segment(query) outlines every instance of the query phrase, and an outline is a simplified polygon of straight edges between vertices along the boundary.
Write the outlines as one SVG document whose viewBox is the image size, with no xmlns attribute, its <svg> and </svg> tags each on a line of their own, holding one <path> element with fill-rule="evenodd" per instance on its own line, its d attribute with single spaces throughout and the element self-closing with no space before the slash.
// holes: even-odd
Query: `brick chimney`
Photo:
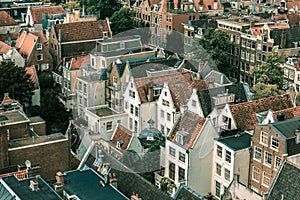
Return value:
<svg viewBox="0 0 300 200">
<path fill-rule="evenodd" d="M 30 179 L 30 189 L 33 191 L 37 191 L 39 188 L 38 189 L 39 185 L 39 184 L 37 180 L 36 179 L 32 179 L 31 181 Z"/>
<path fill-rule="evenodd" d="M 59 171 L 59 172 L 56 173 L 56 182 L 59 183 L 64 184 L 64 174 L 63 173 Z"/>
</svg>

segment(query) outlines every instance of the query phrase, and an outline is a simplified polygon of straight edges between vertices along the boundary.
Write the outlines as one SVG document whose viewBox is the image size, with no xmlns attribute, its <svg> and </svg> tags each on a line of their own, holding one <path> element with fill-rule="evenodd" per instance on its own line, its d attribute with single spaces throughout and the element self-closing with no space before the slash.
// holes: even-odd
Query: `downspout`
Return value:
<svg viewBox="0 0 300 200">
<path fill-rule="evenodd" d="M 61 48 L 62 35 L 62 31 L 63 30 L 59 29 L 59 33 L 58 44 L 58 52 L 59 50 L 58 55 L 59 53 L 58 57 L 59 55 L 59 60 L 63 59 L 60 57 L 62 57 Z"/>
</svg>

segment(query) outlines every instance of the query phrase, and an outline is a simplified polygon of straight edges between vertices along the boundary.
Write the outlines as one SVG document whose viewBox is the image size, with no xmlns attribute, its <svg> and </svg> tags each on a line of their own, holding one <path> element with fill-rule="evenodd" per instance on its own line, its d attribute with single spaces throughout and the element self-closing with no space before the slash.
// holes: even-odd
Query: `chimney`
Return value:
<svg viewBox="0 0 300 200">
<path fill-rule="evenodd" d="M 59 183 L 64 184 L 64 174 L 63 173 L 59 171 L 59 172 L 56 173 L 56 182 Z"/>
<path fill-rule="evenodd" d="M 282 31 L 281 40 L 281 48 L 285 48 L 286 46 L 286 30 L 284 30 Z"/>
<path fill-rule="evenodd" d="M 37 191 L 39 189 L 38 186 L 39 185 L 37 180 L 36 179 L 32 179 L 31 181 L 30 179 L 30 189 L 33 191 Z"/>
<path fill-rule="evenodd" d="M 296 144 L 299 144 L 300 142 L 300 127 L 298 127 L 298 130 L 297 128 L 295 132 L 296 138 Z"/>
<path fill-rule="evenodd" d="M 153 90 L 153 85 L 151 79 L 148 84 L 148 98 L 149 102 L 153 101 L 153 97 L 154 93 Z"/>
<path fill-rule="evenodd" d="M 280 113 L 278 114 L 277 115 L 277 121 L 284 121 L 285 119 L 285 114 L 284 113 Z"/>
</svg>

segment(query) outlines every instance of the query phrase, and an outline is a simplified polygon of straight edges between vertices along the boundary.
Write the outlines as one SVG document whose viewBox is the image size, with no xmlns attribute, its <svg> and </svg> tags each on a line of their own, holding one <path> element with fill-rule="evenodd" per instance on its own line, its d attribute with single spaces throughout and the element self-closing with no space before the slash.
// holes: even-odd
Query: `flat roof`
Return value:
<svg viewBox="0 0 300 200">
<path fill-rule="evenodd" d="M 13 175 L 11 175 L 6 177 L 2 177 L 2 179 L 5 183 L 17 196 L 23 200 L 43 199 L 52 200 L 62 200 L 62 198 L 39 176 L 37 176 L 33 178 L 20 181 Z M 30 186 L 30 180 L 31 180 L 34 179 L 38 182 L 38 190 L 33 191 L 29 186 Z M 1 187 L 1 182 L 0 185 Z"/>
<path fill-rule="evenodd" d="M 110 185 L 106 185 L 104 188 L 99 182 L 104 180 L 103 179 L 91 169 L 87 169 L 87 170 L 80 171 L 82 170 L 77 170 L 66 172 L 64 190 L 70 195 L 76 195 L 78 198 L 83 199 L 90 200 L 88 199 L 99 200 L 122 200 L 129 199 L 123 195 L 113 187 Z"/>
<path fill-rule="evenodd" d="M 243 149 L 249 148 L 251 145 L 251 141 L 252 135 L 251 135 L 247 133 L 243 132 L 235 135 L 224 137 L 220 137 L 222 138 L 217 139 L 217 141 L 225 145 L 231 149 L 235 151 L 237 151 Z"/>
<path fill-rule="evenodd" d="M 14 148 L 26 146 L 31 145 L 35 145 L 44 143 L 51 142 L 58 140 L 67 139 L 65 136 L 60 133 L 55 133 L 57 134 L 45 135 L 47 136 L 30 137 L 13 140 L 9 141 L 9 145 L 8 143 L 9 148 Z"/>
<path fill-rule="evenodd" d="M 0 113 L 0 123 L 6 123 L 4 124 L 9 125 L 11 124 L 20 122 L 27 121 L 29 122 L 29 120 L 26 116 L 25 114 L 21 113 L 21 111 L 17 110 L 11 110 L 13 111 L 9 111 Z"/>
<path fill-rule="evenodd" d="M 87 109 L 90 111 L 100 117 L 104 117 L 112 115 L 118 114 L 118 113 L 112 110 L 108 107 L 101 107 L 99 108 L 95 107 L 97 108 L 93 108 Z"/>
</svg>

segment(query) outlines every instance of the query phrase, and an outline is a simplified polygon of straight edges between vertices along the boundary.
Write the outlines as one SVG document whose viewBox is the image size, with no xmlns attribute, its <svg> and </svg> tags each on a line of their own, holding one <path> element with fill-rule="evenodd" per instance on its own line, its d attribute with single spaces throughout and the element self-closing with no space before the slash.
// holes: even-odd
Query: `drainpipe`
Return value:
<svg viewBox="0 0 300 200">
<path fill-rule="evenodd" d="M 59 55 L 58 54 L 59 57 L 59 62 L 62 58 L 61 47 L 62 35 L 62 31 L 63 30 L 59 29 L 59 33 L 58 44 L 58 49 L 59 53 L 58 51 Z"/>
</svg>

